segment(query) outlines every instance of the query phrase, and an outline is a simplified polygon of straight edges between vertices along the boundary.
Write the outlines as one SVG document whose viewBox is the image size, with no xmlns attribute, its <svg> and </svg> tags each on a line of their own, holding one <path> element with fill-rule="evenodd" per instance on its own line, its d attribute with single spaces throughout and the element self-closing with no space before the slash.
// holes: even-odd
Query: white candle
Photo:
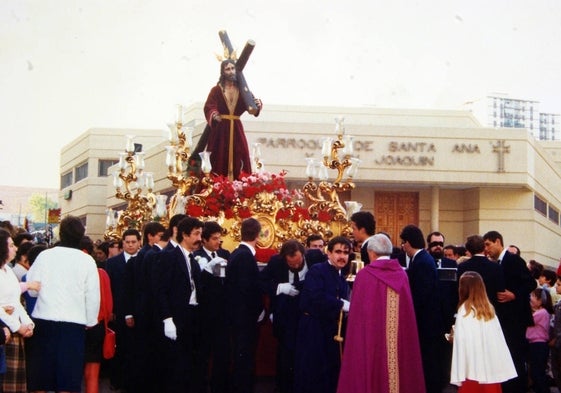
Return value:
<svg viewBox="0 0 561 393">
<path fill-rule="evenodd" d="M 183 121 L 183 107 L 180 103 L 178 106 L 177 104 L 177 117 L 176 122 L 178 123 L 182 123 Z"/>
<path fill-rule="evenodd" d="M 331 138 L 325 138 L 323 139 L 322 152 L 322 156 L 325 157 L 329 157 L 331 153 L 331 146 L 332 142 Z"/>
<path fill-rule="evenodd" d="M 154 182 L 153 173 L 149 172 L 148 172 L 146 173 L 145 174 L 145 181 L 146 187 L 150 192 L 154 187 Z"/>
<path fill-rule="evenodd" d="M 172 166 L 175 164 L 175 160 L 176 148 L 173 146 L 167 146 L 165 147 L 166 151 L 166 155 L 165 162 L 168 167 Z"/>
<path fill-rule="evenodd" d="M 314 167 L 314 159 L 312 158 L 306 158 L 307 163 L 306 170 L 306 176 L 309 178 L 313 178 L 315 174 Z"/>
<path fill-rule="evenodd" d="M 126 143 L 125 150 L 130 153 L 130 152 L 134 152 L 134 141 L 133 143 L 134 136 L 132 135 L 126 135 Z"/>
<path fill-rule="evenodd" d="M 201 169 L 203 173 L 208 174 L 212 170 L 212 166 L 210 160 L 210 156 L 211 152 L 207 151 L 204 151 L 199 153 L 199 154 L 201 158 Z"/>
</svg>

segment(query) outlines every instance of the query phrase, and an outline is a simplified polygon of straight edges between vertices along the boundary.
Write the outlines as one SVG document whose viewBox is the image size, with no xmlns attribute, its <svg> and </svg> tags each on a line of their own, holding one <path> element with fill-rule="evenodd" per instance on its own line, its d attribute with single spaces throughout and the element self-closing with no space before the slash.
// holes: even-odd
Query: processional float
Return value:
<svg viewBox="0 0 561 393">
<path fill-rule="evenodd" d="M 360 204 L 351 200 L 341 203 L 340 194 L 353 189 L 355 185 L 353 181 L 361 161 L 353 155 L 353 137 L 345 133 L 344 118 L 338 116 L 335 120 L 335 137 L 323 137 L 320 159 L 306 158 L 306 172 L 307 182 L 300 188 L 288 190 L 285 180 L 286 172 L 272 173 L 266 171 L 260 145 L 256 143 L 252 145 L 251 158 L 253 165 L 252 173 L 242 174 L 237 180 L 213 174 L 210 159 L 211 151 L 199 152 L 201 164 L 199 173 L 190 172 L 190 159 L 193 148 L 193 128 L 184 123 L 182 106 L 178 105 L 176 122 L 170 125 L 169 144 L 166 148 L 165 163 L 168 169 L 167 177 L 175 190 L 168 203 L 166 195 L 153 195 L 153 177 L 142 172 L 144 168 L 141 153 L 134 151 L 132 138 L 127 138 L 127 146 L 119 161 L 119 171 L 114 176 L 115 196 L 127 202 L 127 208 L 118 214 L 110 209 L 107 214 L 106 238 L 119 238 L 123 231 L 130 227 L 140 229 L 146 221 L 156 220 L 166 224 L 174 214 L 183 213 L 205 221 L 212 220 L 218 222 L 223 228 L 224 247 L 231 248 L 241 240 L 240 230 L 243 219 L 254 216 L 261 224 L 263 228 L 256 248 L 276 252 L 287 239 L 296 239 L 302 242 L 311 234 L 320 234 L 326 241 L 337 235 L 350 235 L 349 217 L 360 208 Z M 255 105 L 242 72 L 244 66 L 255 44 L 249 40 L 236 64 L 238 80 L 241 74 L 240 91 L 249 93 L 242 96 L 247 106 Z M 226 33 L 222 30 L 219 34 L 226 54 L 231 59 L 235 54 Z M 329 170 L 336 172 L 334 180 L 329 182 Z"/>
</svg>

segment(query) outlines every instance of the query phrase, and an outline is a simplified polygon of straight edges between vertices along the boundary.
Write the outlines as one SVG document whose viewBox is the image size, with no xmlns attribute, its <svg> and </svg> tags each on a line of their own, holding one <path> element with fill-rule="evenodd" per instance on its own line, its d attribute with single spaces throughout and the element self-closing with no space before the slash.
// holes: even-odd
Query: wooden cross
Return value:
<svg viewBox="0 0 561 393">
<path fill-rule="evenodd" d="M 240 56 L 235 62 L 236 74 L 241 95 L 244 102 L 249 113 L 255 115 L 259 110 L 256 105 L 254 96 L 249 89 L 243 73 L 243 69 L 248 61 L 249 57 L 255 46 L 255 42 L 252 40 L 248 40 Z M 225 53 L 228 53 L 227 57 L 230 58 L 234 52 L 233 48 L 227 33 L 225 30 L 220 30 L 219 34 Z"/>
<path fill-rule="evenodd" d="M 506 172 L 505 171 L 505 156 L 503 155 L 510 153 L 510 146 L 506 146 L 506 141 L 504 140 L 498 140 L 496 145 L 492 145 L 494 153 L 498 153 L 498 168 L 497 172 L 502 173 Z"/>
</svg>

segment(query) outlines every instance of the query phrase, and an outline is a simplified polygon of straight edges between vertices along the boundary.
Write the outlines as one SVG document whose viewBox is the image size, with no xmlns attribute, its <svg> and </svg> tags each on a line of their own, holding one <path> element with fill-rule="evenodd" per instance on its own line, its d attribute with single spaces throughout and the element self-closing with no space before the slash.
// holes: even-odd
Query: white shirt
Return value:
<svg viewBox="0 0 561 393">
<path fill-rule="evenodd" d="M 12 269 L 18 280 L 19 281 L 21 281 L 23 276 L 26 274 L 28 270 L 25 267 L 18 263 L 16 263 L 14 267 Z"/>
<path fill-rule="evenodd" d="M 32 314 L 33 317 L 51 321 L 64 322 L 70 322 L 90 326 L 96 325 L 100 306 L 100 290 L 99 277 L 95 262 L 91 256 L 77 249 L 60 246 L 43 251 L 39 255 L 27 274 L 27 281 L 41 281 L 41 286 L 36 305 Z M 37 296 L 37 294 L 30 291 L 31 296 Z"/>
<path fill-rule="evenodd" d="M 290 274 L 289 275 L 289 283 L 293 284 L 294 283 L 295 275 L 298 274 L 299 280 L 300 281 L 301 281 L 305 280 L 306 273 L 308 272 L 308 268 L 305 262 L 305 260 L 303 266 L 301 270 L 297 272 L 293 272 L 289 270 Z"/>
<path fill-rule="evenodd" d="M 0 270 L 0 318 L 12 332 L 16 332 L 21 326 L 21 324 L 33 324 L 31 319 L 26 312 L 20 301 L 21 291 L 19 281 L 10 267 L 6 263 Z M 4 310 L 3 306 L 10 306 L 14 307 L 13 313 L 10 315 Z"/>
<path fill-rule="evenodd" d="M 183 254 L 185 259 L 189 275 L 189 276 L 191 291 L 189 302 L 190 305 L 198 305 L 197 298 L 196 287 L 193 279 L 192 270 L 191 272 L 190 256 L 193 252 L 186 250 L 183 246 L 179 245 L 179 247 Z"/>
</svg>

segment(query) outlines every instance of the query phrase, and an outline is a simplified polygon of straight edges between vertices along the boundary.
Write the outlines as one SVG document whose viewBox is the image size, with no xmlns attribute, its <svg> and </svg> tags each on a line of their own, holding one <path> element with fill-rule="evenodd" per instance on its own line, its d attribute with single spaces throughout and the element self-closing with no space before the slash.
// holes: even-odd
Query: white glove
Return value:
<svg viewBox="0 0 561 393">
<path fill-rule="evenodd" d="M 263 320 L 265 316 L 265 310 L 263 309 L 257 320 L 258 323 L 263 321 Z"/>
<path fill-rule="evenodd" d="M 291 288 L 289 290 L 288 296 L 294 297 L 295 296 L 299 295 L 299 290 L 298 290 L 293 286 L 291 284 Z"/>
<path fill-rule="evenodd" d="M 226 261 L 224 258 L 218 257 L 216 257 L 212 259 L 204 266 L 204 270 L 205 270 L 210 273 L 213 274 L 213 270 L 215 266 L 223 262 L 227 262 Z"/>
<path fill-rule="evenodd" d="M 342 310 L 345 312 L 349 312 L 350 306 L 350 302 L 344 299 L 341 299 L 343 303 Z"/>
<path fill-rule="evenodd" d="M 166 337 L 172 340 L 176 340 L 177 338 L 177 332 L 176 327 L 171 317 L 164 320 L 164 332 Z"/>
<path fill-rule="evenodd" d="M 290 283 L 280 283 L 282 284 L 278 284 L 276 293 L 277 295 L 284 294 L 290 296 L 295 296 L 299 294 L 299 291 Z"/>
</svg>

